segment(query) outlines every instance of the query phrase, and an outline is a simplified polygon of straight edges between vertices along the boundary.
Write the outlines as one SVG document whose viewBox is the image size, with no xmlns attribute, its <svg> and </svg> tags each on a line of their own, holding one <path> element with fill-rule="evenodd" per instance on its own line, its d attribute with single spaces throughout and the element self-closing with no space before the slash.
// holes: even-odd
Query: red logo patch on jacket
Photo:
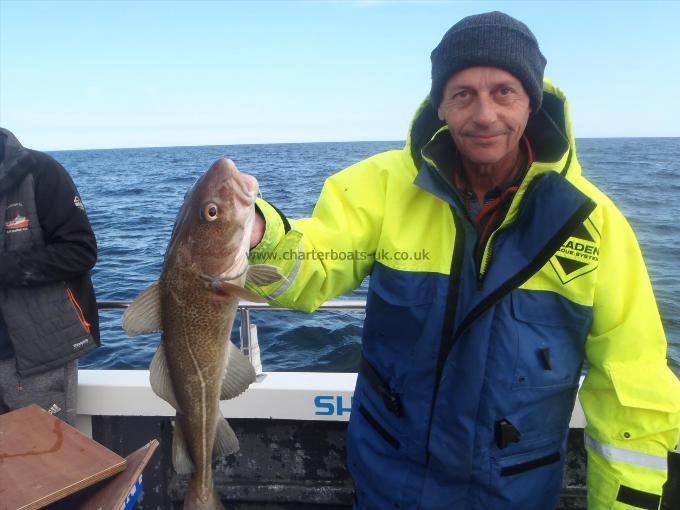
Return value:
<svg viewBox="0 0 680 510">
<path fill-rule="evenodd" d="M 14 233 L 27 230 L 30 224 L 30 220 L 27 218 L 17 213 L 14 219 L 5 222 L 5 230 L 7 234 Z"/>
</svg>

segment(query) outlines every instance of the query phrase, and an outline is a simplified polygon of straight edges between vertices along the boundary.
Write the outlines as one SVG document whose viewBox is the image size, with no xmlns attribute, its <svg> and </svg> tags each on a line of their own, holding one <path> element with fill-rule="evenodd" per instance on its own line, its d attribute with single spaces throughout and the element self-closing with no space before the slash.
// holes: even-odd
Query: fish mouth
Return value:
<svg viewBox="0 0 680 510">
<path fill-rule="evenodd" d="M 256 195 L 251 195 L 239 192 L 236 192 L 234 196 L 236 203 L 237 208 L 239 205 L 245 208 L 249 208 L 253 206 L 256 200 Z"/>
<path fill-rule="evenodd" d="M 259 190 L 259 185 L 255 177 L 247 174 L 240 173 L 237 177 L 239 184 L 244 195 L 255 198 Z"/>
<path fill-rule="evenodd" d="M 237 184 L 235 187 L 236 194 L 236 198 L 246 206 L 250 206 L 254 204 L 256 199 L 259 187 L 254 177 L 245 174 L 241 174 L 233 178 Z"/>
<path fill-rule="evenodd" d="M 236 192 L 236 196 L 244 205 L 249 206 L 255 202 L 259 189 L 259 185 L 257 180 L 255 177 L 245 173 L 240 172 L 232 160 L 222 158 L 219 162 L 226 171 L 227 180 L 231 180 L 234 184 L 233 188 Z"/>
</svg>

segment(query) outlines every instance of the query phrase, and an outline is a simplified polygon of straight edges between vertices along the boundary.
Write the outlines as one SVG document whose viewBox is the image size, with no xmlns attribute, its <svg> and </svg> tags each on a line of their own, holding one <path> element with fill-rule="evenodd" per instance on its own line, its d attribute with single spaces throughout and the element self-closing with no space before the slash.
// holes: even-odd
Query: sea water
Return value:
<svg viewBox="0 0 680 510">
<path fill-rule="evenodd" d="M 97 237 L 99 253 L 93 276 L 98 301 L 129 301 L 157 279 L 176 214 L 186 192 L 215 159 L 225 156 L 233 159 L 241 170 L 257 177 L 264 197 L 293 218 L 310 215 L 325 179 L 342 168 L 380 151 L 403 148 L 403 141 L 213 146 L 66 151 L 50 152 L 69 171 L 79 189 Z M 669 360 L 676 373 L 680 373 L 680 190 L 680 138 L 577 139 L 578 154 L 585 175 L 614 201 L 628 219 L 638 237 L 647 264 L 669 343 Z M 250 319 L 257 325 L 264 370 L 355 371 L 358 365 L 363 312 L 319 311 L 312 314 L 258 311 Z M 159 334 L 128 338 L 120 328 L 121 310 L 101 311 L 102 346 L 81 360 L 82 368 L 146 369 L 159 341 Z M 367 295 L 365 283 L 346 298 L 363 299 Z M 232 339 L 239 342 L 236 326 Z"/>
</svg>

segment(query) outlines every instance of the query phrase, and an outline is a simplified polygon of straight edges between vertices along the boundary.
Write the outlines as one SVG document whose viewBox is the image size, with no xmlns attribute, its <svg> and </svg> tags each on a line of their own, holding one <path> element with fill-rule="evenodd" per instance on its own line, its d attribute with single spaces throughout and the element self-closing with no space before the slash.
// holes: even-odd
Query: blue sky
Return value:
<svg viewBox="0 0 680 510">
<path fill-rule="evenodd" d="M 14 131 L 24 145 L 43 150 L 59 149 L 356 140 L 404 140 L 413 113 L 430 88 L 430 52 L 450 26 L 466 15 L 501 9 L 526 23 L 533 30 L 549 63 L 545 72 L 569 95 L 576 137 L 643 136 L 680 136 L 680 28 L 680 2 L 406 2 L 359 1 L 355 2 L 135 2 L 41 2 L 0 0 L 0 125 Z"/>
</svg>

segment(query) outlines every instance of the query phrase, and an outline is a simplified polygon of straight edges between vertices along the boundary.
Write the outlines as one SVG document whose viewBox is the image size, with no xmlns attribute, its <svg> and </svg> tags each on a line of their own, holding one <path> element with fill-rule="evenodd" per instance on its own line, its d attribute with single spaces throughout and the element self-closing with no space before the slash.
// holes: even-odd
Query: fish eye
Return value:
<svg viewBox="0 0 680 510">
<path fill-rule="evenodd" d="M 203 218 L 208 221 L 211 222 L 216 220 L 218 216 L 219 210 L 216 204 L 213 203 L 209 203 L 204 206 L 202 213 Z"/>
</svg>

